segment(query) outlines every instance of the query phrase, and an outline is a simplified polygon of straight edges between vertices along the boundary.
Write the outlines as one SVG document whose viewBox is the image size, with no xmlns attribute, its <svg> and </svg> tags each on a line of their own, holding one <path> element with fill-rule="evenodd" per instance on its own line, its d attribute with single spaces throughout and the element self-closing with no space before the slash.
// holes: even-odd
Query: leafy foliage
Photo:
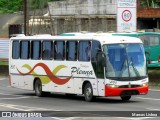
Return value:
<svg viewBox="0 0 160 120">
<path fill-rule="evenodd" d="M 18 11 L 22 11 L 23 7 L 22 4 L 23 6 L 23 0 L 0 0 L 0 13 L 12 13 Z"/>
<path fill-rule="evenodd" d="M 24 6 L 23 1 L 25 0 L 0 0 L 0 13 L 13 13 L 19 11 L 23 11 L 23 4 Z M 45 7 L 47 6 L 47 2 L 58 1 L 64 1 L 62 0 L 27 0 L 27 2 L 31 2 L 30 7 L 34 9 L 36 8 L 40 8 Z M 142 7 L 149 8 L 160 7 L 160 0 L 139 0 L 140 2 L 140 6 Z"/>
<path fill-rule="evenodd" d="M 146 8 L 153 8 L 160 7 L 160 0 L 139 0 L 140 2 L 140 6 Z"/>
<path fill-rule="evenodd" d="M 13 13 L 19 11 L 23 11 L 24 0 L 0 0 L 0 13 Z M 32 3 L 31 6 L 32 4 L 31 8 L 40 8 L 44 6 L 39 6 L 45 4 L 48 2 L 53 1 L 62 1 L 60 0 L 27 0 L 27 2 L 31 2 Z"/>
</svg>

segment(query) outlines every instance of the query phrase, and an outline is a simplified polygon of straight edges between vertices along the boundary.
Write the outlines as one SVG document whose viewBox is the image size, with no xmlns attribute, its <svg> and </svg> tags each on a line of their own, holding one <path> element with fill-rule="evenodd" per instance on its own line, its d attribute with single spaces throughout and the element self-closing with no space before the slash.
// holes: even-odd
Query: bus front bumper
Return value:
<svg viewBox="0 0 160 120">
<path fill-rule="evenodd" d="M 144 95 L 148 93 L 148 86 L 149 85 L 135 88 L 113 88 L 109 86 L 106 85 L 105 88 L 105 96 L 122 96 L 137 95 Z"/>
</svg>

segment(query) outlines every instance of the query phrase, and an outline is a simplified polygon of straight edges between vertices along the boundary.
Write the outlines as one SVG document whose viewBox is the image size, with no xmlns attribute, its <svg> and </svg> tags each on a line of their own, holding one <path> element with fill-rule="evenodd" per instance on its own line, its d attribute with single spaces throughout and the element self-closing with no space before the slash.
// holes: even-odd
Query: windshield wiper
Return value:
<svg viewBox="0 0 160 120">
<path fill-rule="evenodd" d="M 139 72 L 133 63 L 132 56 L 131 59 L 131 64 L 135 73 L 137 77 L 141 77 L 140 76 Z"/>
</svg>

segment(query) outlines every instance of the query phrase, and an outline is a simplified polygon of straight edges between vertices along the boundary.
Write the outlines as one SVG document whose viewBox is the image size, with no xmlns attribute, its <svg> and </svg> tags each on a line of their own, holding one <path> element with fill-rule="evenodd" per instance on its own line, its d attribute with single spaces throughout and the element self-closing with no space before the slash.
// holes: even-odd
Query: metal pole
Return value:
<svg viewBox="0 0 160 120">
<path fill-rule="evenodd" d="M 26 30 L 27 26 L 26 23 L 27 25 L 27 0 L 24 0 L 24 34 L 25 36 L 27 32 L 27 28 Z"/>
</svg>

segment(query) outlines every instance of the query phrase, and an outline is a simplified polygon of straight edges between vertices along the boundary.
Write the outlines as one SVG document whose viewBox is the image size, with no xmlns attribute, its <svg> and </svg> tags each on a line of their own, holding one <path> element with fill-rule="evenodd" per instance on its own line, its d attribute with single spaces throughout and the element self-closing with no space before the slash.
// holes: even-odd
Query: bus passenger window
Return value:
<svg viewBox="0 0 160 120">
<path fill-rule="evenodd" d="M 44 41 L 42 44 L 42 48 L 43 46 L 42 51 L 43 51 L 42 54 L 42 59 L 46 60 L 50 60 L 54 58 L 53 57 L 52 54 L 53 56 L 52 52 L 53 42 L 51 41 Z"/>
<path fill-rule="evenodd" d="M 31 51 L 32 55 L 31 53 L 31 59 L 36 60 L 40 59 L 41 57 L 41 42 L 39 41 L 32 41 L 31 45 L 32 43 L 32 53 Z"/>
<path fill-rule="evenodd" d="M 77 59 L 77 42 L 75 41 L 68 41 L 66 44 L 67 47 L 65 48 L 67 49 L 66 52 L 67 53 L 66 56 L 66 60 L 71 61 L 76 61 Z"/>
<path fill-rule="evenodd" d="M 21 41 L 20 44 L 20 52 L 21 50 L 20 54 L 21 52 L 20 57 L 22 59 L 29 59 L 29 58 L 30 54 L 29 56 L 30 52 L 29 49 L 30 51 L 30 42 L 28 41 Z"/>
<path fill-rule="evenodd" d="M 84 42 L 79 42 L 79 61 L 90 61 L 90 58 L 91 54 L 90 56 L 91 52 L 91 43 L 88 41 L 82 41 Z"/>
<path fill-rule="evenodd" d="M 54 44 L 54 52 L 55 50 L 54 55 L 54 59 L 57 60 L 64 60 L 65 56 L 64 51 L 65 53 L 65 42 L 63 41 L 55 41 Z"/>
<path fill-rule="evenodd" d="M 17 40 L 15 41 L 13 41 L 12 48 L 12 58 L 15 59 L 19 59 L 20 47 L 19 41 Z"/>
</svg>

